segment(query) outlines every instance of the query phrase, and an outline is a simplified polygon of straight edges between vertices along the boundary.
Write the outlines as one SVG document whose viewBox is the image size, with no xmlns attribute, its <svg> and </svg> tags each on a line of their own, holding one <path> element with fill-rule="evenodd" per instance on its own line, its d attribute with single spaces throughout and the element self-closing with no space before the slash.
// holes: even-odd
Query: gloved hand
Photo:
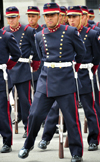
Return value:
<svg viewBox="0 0 100 162">
<path fill-rule="evenodd" d="M 76 72 L 78 72 L 79 68 L 81 64 L 82 63 L 77 63 L 76 62 L 75 67 Z"/>
<path fill-rule="evenodd" d="M 33 60 L 31 64 L 31 66 L 33 69 L 33 71 L 37 71 L 38 70 L 41 63 L 41 61 L 37 61 Z"/>
<path fill-rule="evenodd" d="M 97 70 L 99 65 L 95 65 L 92 67 L 93 73 L 94 75 L 96 71 Z"/>
<path fill-rule="evenodd" d="M 7 69 L 11 70 L 16 64 L 18 62 L 15 62 L 10 59 L 8 59 L 7 65 Z"/>
</svg>

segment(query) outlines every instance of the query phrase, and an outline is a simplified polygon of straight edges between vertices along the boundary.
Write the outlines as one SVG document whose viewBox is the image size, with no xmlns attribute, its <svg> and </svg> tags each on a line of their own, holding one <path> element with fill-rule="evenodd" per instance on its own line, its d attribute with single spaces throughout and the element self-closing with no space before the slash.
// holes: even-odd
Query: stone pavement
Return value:
<svg viewBox="0 0 100 162">
<path fill-rule="evenodd" d="M 24 132 L 24 128 L 22 122 L 20 122 L 19 124 L 19 128 L 18 132 L 20 133 L 16 134 L 14 133 L 14 129 L 15 127 L 13 125 L 13 141 L 12 152 L 8 153 L 0 153 L 0 162 L 34 162 L 70 162 L 71 156 L 69 150 L 69 148 L 64 148 L 64 157 L 63 159 L 59 159 L 59 150 L 58 152 L 59 144 L 59 135 L 55 134 L 52 140 L 48 146 L 46 150 L 42 150 L 38 148 L 38 144 L 41 139 L 42 134 L 43 130 L 43 128 L 41 128 L 39 132 L 36 140 L 34 149 L 30 152 L 28 158 L 24 159 L 22 159 L 18 158 L 18 153 L 19 151 L 22 147 L 24 143 L 25 139 L 23 138 L 22 137 Z M 79 113 L 82 126 L 83 139 L 84 147 L 83 161 L 86 162 L 100 162 L 100 147 L 99 145 L 99 149 L 96 151 L 91 152 L 87 151 L 88 146 L 87 141 L 87 134 L 83 133 L 84 119 L 84 114 L 83 109 L 79 109 Z M 2 138 L 0 135 L 0 150 L 2 146 Z M 65 142 L 66 133 L 64 133 L 64 140 Z M 14 114 L 12 111 L 12 118 L 14 118 Z"/>
</svg>

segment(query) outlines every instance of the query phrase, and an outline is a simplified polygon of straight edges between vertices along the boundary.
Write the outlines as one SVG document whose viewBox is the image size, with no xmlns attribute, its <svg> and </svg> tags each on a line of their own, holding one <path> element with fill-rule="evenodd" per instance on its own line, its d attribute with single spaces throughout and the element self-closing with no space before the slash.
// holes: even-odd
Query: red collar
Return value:
<svg viewBox="0 0 100 162">
<path fill-rule="evenodd" d="M 39 27 L 38 23 L 37 26 L 36 25 L 35 30 Z M 30 27 L 31 27 L 29 23 L 28 25 Z"/>
<path fill-rule="evenodd" d="M 89 25 L 89 23 L 87 23 L 85 27 L 88 27 Z"/>
<path fill-rule="evenodd" d="M 57 25 L 57 26 L 53 28 L 54 29 L 49 28 L 47 29 L 51 32 L 54 32 L 58 30 L 60 26 L 60 24 Z"/>
<path fill-rule="evenodd" d="M 82 31 L 83 27 L 83 25 L 80 25 L 82 26 L 78 29 L 79 33 Z"/>
<path fill-rule="evenodd" d="M 10 26 L 10 30 L 13 32 L 15 32 L 19 30 L 21 26 L 20 22 L 17 28 L 15 28 L 15 29 Z"/>
</svg>

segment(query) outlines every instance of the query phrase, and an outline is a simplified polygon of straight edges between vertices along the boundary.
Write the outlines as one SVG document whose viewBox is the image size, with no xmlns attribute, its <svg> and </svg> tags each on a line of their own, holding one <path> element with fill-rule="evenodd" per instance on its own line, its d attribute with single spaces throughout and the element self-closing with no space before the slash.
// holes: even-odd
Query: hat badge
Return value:
<svg viewBox="0 0 100 162">
<path fill-rule="evenodd" d="M 47 4 L 47 7 L 50 7 L 50 4 Z"/>
<path fill-rule="evenodd" d="M 31 5 L 29 8 L 32 9 Z"/>
<path fill-rule="evenodd" d="M 9 10 L 12 10 L 12 8 L 9 8 Z"/>
</svg>

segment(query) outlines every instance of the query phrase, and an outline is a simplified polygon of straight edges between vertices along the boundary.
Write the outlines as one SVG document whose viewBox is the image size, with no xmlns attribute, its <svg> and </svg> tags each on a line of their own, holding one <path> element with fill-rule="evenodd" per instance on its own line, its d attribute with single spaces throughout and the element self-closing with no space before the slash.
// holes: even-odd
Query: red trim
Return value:
<svg viewBox="0 0 100 162">
<path fill-rule="evenodd" d="M 69 25 L 66 25 L 65 30 L 67 31 Z"/>
<path fill-rule="evenodd" d="M 52 28 L 48 28 L 48 29 L 50 32 L 54 32 L 58 30 L 60 26 L 60 24 L 57 25 L 57 26 L 51 29 Z"/>
<path fill-rule="evenodd" d="M 72 12 L 73 13 L 74 12 L 83 14 L 82 13 L 82 11 L 76 10 L 67 10 L 67 14 Z"/>
<path fill-rule="evenodd" d="M 10 25 L 10 30 L 13 32 L 15 32 L 19 30 L 21 26 L 20 22 L 17 28 L 12 28 Z"/>
<path fill-rule="evenodd" d="M 86 32 L 87 33 L 90 31 L 91 27 L 89 27 Z"/>
<path fill-rule="evenodd" d="M 100 133 L 99 123 L 96 111 L 94 106 L 95 104 L 93 93 L 92 91 L 92 95 L 93 101 L 92 107 L 94 111 L 94 113 L 96 117 L 98 130 L 99 130 L 98 137 L 97 136 L 98 143 L 99 145 Z"/>
<path fill-rule="evenodd" d="M 12 133 L 12 126 L 10 113 L 10 104 L 8 99 L 7 104 L 7 111 L 9 124 L 11 131 Z M 12 144 L 12 139 L 11 141 L 11 146 Z"/>
<path fill-rule="evenodd" d="M 28 100 L 31 107 L 31 95 L 30 97 L 31 91 L 31 81 L 29 81 L 29 85 L 28 94 Z"/>
<path fill-rule="evenodd" d="M 98 23 L 97 21 L 96 26 L 98 26 L 99 22 Z"/>
<path fill-rule="evenodd" d="M 29 27 L 29 24 L 25 26 L 24 31 Z"/>
<path fill-rule="evenodd" d="M 81 8 L 83 12 L 84 12 L 84 11 L 88 13 L 88 10 L 86 9 Z"/>
<path fill-rule="evenodd" d="M 88 13 L 90 17 L 91 15 L 94 16 L 94 13 Z"/>
<path fill-rule="evenodd" d="M 58 8 L 51 8 L 53 9 L 49 8 L 48 9 L 44 9 L 43 12 L 45 13 L 46 12 L 55 11 L 59 11 L 60 13 L 60 9 Z"/>
<path fill-rule="evenodd" d="M 35 10 L 31 9 L 28 9 L 27 12 L 31 12 L 29 11 L 40 13 L 40 11 L 33 9 Z"/>
<path fill-rule="evenodd" d="M 94 30 L 96 26 L 95 24 L 92 28 Z"/>
<path fill-rule="evenodd" d="M 76 97 L 76 93 L 74 93 L 74 98 L 75 104 L 75 108 L 76 112 L 75 110 L 76 118 L 76 122 L 79 133 L 82 145 L 82 156 L 83 154 L 83 146 L 82 133 L 81 132 L 79 120 L 78 111 Z"/>
<path fill-rule="evenodd" d="M 9 11 L 11 12 L 6 12 L 6 15 L 11 14 L 19 14 L 19 11 Z"/>
<path fill-rule="evenodd" d="M 100 105 L 100 91 L 99 92 L 99 107 Z M 99 88 L 100 90 L 100 85 L 99 84 Z"/>
<path fill-rule="evenodd" d="M 6 32 L 6 30 L 4 30 L 2 34 L 4 35 Z"/>
</svg>

